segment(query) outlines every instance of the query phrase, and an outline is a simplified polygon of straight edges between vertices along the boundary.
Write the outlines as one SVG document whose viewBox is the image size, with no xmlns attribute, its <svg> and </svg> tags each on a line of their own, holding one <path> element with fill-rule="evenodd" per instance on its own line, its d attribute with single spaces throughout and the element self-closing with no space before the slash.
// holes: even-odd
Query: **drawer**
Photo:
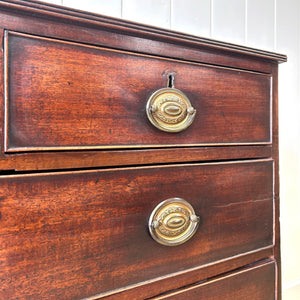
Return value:
<svg viewBox="0 0 300 300">
<path fill-rule="evenodd" d="M 273 245 L 273 160 L 258 160 L 254 161 L 147 167 L 70 172 L 1 176 L 0 181 L 0 209 L 1 213 L 0 226 L 0 279 L 2 286 L 0 298 L 7 299 L 22 295 L 26 297 L 41 298 L 46 295 L 57 299 L 81 298 L 122 288 L 159 277 L 224 259 Z M 200 218 L 200 225 L 194 236 L 183 244 L 171 247 L 159 244 L 151 238 L 148 229 L 148 220 L 154 208 L 164 200 L 177 196 L 188 201 Z"/>
<path fill-rule="evenodd" d="M 5 151 L 10 152 L 77 149 L 126 148 L 166 147 L 204 145 L 267 144 L 271 142 L 270 132 L 271 76 L 266 74 L 214 66 L 123 51 L 11 32 L 6 32 L 5 41 L 5 83 L 6 103 L 5 126 Z M 173 133 L 162 131 L 153 126 L 148 119 L 146 112 L 147 101 L 154 92 L 172 85 L 183 92 L 196 110 L 192 124 L 184 131 Z M 175 115 L 181 111 L 181 107 L 170 106 L 165 112 Z"/>
<path fill-rule="evenodd" d="M 177 300 L 184 299 L 197 300 L 201 299 L 212 300 L 220 299 L 229 300 L 235 299 L 252 300 L 252 299 L 259 300 L 275 300 L 275 280 L 276 266 L 274 262 L 268 262 L 268 263 L 244 270 L 197 285 L 184 290 L 172 293 L 164 296 L 153 298 L 157 300 L 168 299 Z"/>
</svg>

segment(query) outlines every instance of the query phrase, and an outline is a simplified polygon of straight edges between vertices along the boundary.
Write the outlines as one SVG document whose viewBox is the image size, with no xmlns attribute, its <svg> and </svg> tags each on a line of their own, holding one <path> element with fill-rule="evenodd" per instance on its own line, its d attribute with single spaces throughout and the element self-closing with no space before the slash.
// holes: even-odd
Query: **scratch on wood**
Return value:
<svg viewBox="0 0 300 300">
<path fill-rule="evenodd" d="M 272 198 L 265 198 L 265 199 L 249 200 L 247 201 L 233 202 L 222 205 L 216 205 L 211 207 L 220 208 L 229 207 L 235 205 L 244 205 L 244 204 L 260 202 L 267 201 L 272 201 Z"/>
</svg>

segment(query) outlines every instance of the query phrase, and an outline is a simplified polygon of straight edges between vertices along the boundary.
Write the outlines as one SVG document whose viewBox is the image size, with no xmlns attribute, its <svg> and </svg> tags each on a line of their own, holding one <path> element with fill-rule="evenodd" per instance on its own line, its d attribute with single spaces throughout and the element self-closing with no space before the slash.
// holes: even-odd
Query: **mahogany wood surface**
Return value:
<svg viewBox="0 0 300 300">
<path fill-rule="evenodd" d="M 173 148 L 151 149 L 129 150 L 121 150 L 109 151 L 105 150 L 99 151 L 74 151 L 46 152 L 20 153 L 0 155 L 0 170 L 20 171 L 72 169 L 118 166 L 148 165 L 151 164 L 157 164 L 162 162 L 167 163 L 181 163 L 188 162 L 211 161 L 264 158 L 270 158 L 272 150 L 271 145 L 266 146 L 242 146 L 238 147 L 234 146 L 204 147 Z"/>
<path fill-rule="evenodd" d="M 7 151 L 22 151 L 46 149 L 88 147 L 92 148 L 103 147 L 109 148 L 122 147 L 145 147 L 153 145 L 185 145 L 251 143 L 270 143 L 270 75 L 206 66 L 144 56 L 118 51 L 108 50 L 76 44 L 12 33 L 8 33 L 6 42 L 8 91 L 6 123 Z M 162 132 L 151 125 L 146 116 L 146 105 L 148 98 L 157 90 L 168 86 L 168 73 L 175 74 L 175 87 L 186 94 L 197 111 L 194 121 L 190 128 L 177 134 Z"/>
<path fill-rule="evenodd" d="M 148 299 L 164 293 L 167 291 L 178 290 L 182 289 L 182 287 L 191 286 L 198 282 L 206 280 L 208 278 L 217 276 L 221 274 L 225 274 L 235 269 L 239 269 L 246 265 L 259 261 L 267 257 L 273 257 L 273 247 L 271 246 L 251 252 L 226 259 L 210 264 L 201 266 L 175 273 L 170 274 L 169 276 L 165 276 L 127 287 L 123 289 L 115 290 L 108 294 L 104 295 L 96 295 L 87 299 L 91 300 L 94 299 L 127 300 L 131 300 L 135 298 L 144 299 Z"/>
<path fill-rule="evenodd" d="M 90 296 L 165 275 L 267 247 L 273 245 L 273 202 L 272 195 L 273 161 L 267 161 L 186 165 L 180 166 L 137 168 L 114 170 L 2 176 L 1 181 L 1 227 L 0 242 L 2 246 L 0 258 L 1 269 L 0 274 L 2 286 L 0 298 L 35 297 L 59 298 L 64 297 L 70 299 Z M 172 197 L 181 197 L 189 201 L 201 218 L 200 228 L 192 240 L 178 247 L 162 246 L 151 239 L 147 229 L 148 218 L 156 205 L 162 201 Z"/>
<path fill-rule="evenodd" d="M 224 65 L 249 70 L 253 70 L 270 73 L 272 69 L 270 62 L 276 63 L 286 61 L 286 56 L 274 53 L 198 37 L 193 36 L 159 28 L 148 26 L 109 17 L 101 16 L 86 12 L 81 12 L 68 8 L 58 7 L 50 4 L 40 3 L 36 1 L 14 0 L 5 1 L 1 0 L 0 5 L 1 10 L 5 12 L 0 20 L 0 26 L 9 30 L 20 30 L 24 32 L 67 40 L 84 42 L 88 44 L 108 46 L 118 49 L 125 49 L 136 52 L 152 54 L 160 56 L 178 58 L 182 60 L 188 60 L 224 66 Z M 67 25 L 68 30 L 65 29 Z"/>
<path fill-rule="evenodd" d="M 159 299 L 281 299 L 281 279 L 279 197 L 278 114 L 278 63 L 286 61 L 285 55 L 240 46 L 31 0 L 0 0 L 0 262 L 0 299 L 148 299 L 155 297 Z M 189 242 L 176 247 L 158 245 L 149 235 L 147 225 L 150 214 L 157 204 L 170 197 L 181 197 L 190 202 L 201 219 L 198 231 Z M 146 117 L 145 108 L 147 99 L 155 90 L 166 87 L 168 73 L 175 74 L 175 87 L 183 91 L 197 110 L 195 122 L 186 130 L 175 134 L 162 132 L 152 126 Z"/>
<path fill-rule="evenodd" d="M 5 116 L 4 118 L 5 110 L 5 103 L 4 98 L 5 100 L 4 85 L 5 85 L 4 80 L 4 54 L 3 47 L 4 35 L 4 31 L 1 27 L 0 32 L 0 40 L 2 43 L 2 48 L 0 52 L 0 78 L 0 126 L 0 140 L 1 138 L 0 147 L 0 157 L 4 157 L 2 155 L 4 152 L 4 124 Z M 5 165 L 3 169 L 6 169 Z"/>
<path fill-rule="evenodd" d="M 276 293 L 277 299 L 281 299 L 281 266 L 280 233 L 280 213 L 279 206 L 280 208 L 279 191 L 279 138 L 278 133 L 279 135 L 278 120 L 278 66 L 274 64 L 273 69 L 273 93 L 274 97 L 273 108 L 273 115 L 272 119 L 274 120 L 272 132 L 273 137 L 272 156 L 274 159 L 274 205 L 275 203 L 274 210 L 274 240 L 275 244 L 274 247 L 274 251 L 276 259 L 277 267 L 278 273 L 277 271 L 276 286 Z"/>
<path fill-rule="evenodd" d="M 219 299 L 230 300 L 234 299 L 253 300 L 275 300 L 275 270 L 276 266 L 274 262 L 268 262 L 268 263 L 235 273 L 233 273 L 224 277 L 217 278 L 189 288 L 182 291 L 172 293 L 168 295 L 152 298 L 158 300 L 166 299 L 179 300 L 189 299 L 194 300 L 204 299 L 211 300 Z"/>
</svg>

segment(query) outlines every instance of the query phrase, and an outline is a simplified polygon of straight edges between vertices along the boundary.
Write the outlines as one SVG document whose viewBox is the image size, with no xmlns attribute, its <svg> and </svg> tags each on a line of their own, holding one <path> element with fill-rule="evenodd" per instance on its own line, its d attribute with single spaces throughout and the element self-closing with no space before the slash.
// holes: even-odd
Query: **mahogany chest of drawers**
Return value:
<svg viewBox="0 0 300 300">
<path fill-rule="evenodd" d="M 278 63 L 287 60 L 283 55 L 233 45 L 33 1 L 0 1 L 1 72 L 0 77 L 1 141 L 0 168 L 0 299 L 186 299 L 280 299 L 280 263 L 277 92 L 277 77 Z"/>
</svg>

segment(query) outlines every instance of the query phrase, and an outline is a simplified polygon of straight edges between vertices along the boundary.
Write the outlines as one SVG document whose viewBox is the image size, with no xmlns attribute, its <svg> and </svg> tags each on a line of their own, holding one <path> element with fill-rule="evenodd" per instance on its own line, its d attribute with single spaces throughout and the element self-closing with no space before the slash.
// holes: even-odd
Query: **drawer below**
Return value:
<svg viewBox="0 0 300 300">
<path fill-rule="evenodd" d="M 171 299 L 174 300 L 186 299 L 193 300 L 205 299 L 206 300 L 214 300 L 218 299 L 227 300 L 239 299 L 248 300 L 275 300 L 275 274 L 276 266 L 274 262 L 268 262 L 268 263 L 244 270 L 213 280 L 176 292 L 164 296 L 153 298 L 153 300 Z"/>
<path fill-rule="evenodd" d="M 8 299 L 22 297 L 68 299 L 86 297 L 107 292 L 145 281 L 269 246 L 273 245 L 273 160 L 260 160 L 256 161 L 163 166 L 104 170 L 4 176 L 0 177 L 0 248 L 0 299 Z M 195 235 L 184 244 L 171 247 L 159 244 L 152 239 L 148 231 L 148 220 L 153 209 L 162 201 L 173 197 L 179 197 L 188 201 L 201 218 L 199 227 Z"/>
</svg>

